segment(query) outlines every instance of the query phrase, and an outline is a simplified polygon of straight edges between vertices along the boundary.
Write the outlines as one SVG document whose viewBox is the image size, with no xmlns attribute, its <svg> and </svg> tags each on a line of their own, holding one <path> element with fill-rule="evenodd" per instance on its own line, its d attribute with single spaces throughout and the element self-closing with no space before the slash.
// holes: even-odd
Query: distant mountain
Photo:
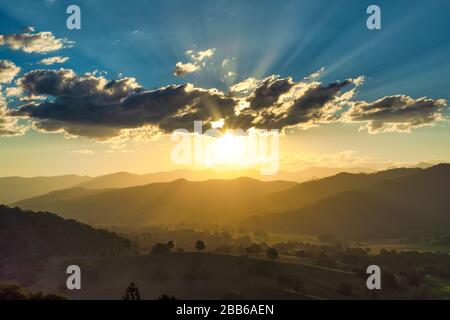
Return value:
<svg viewBox="0 0 450 320">
<path fill-rule="evenodd" d="M 16 177 L 0 177 L 0 204 L 8 204 L 27 198 L 47 193 L 56 190 L 74 187 L 79 184 L 89 181 L 91 178 L 86 176 L 68 175 L 63 176 L 45 177 L 34 177 L 30 178 Z"/>
<path fill-rule="evenodd" d="M 185 179 L 191 181 L 204 181 L 214 179 L 235 179 L 241 177 L 247 177 L 264 181 L 274 181 L 279 180 L 301 182 L 313 179 L 317 179 L 336 174 L 340 172 L 359 173 L 368 173 L 374 171 L 366 168 L 338 168 L 312 167 L 301 171 L 295 172 L 280 171 L 277 175 L 261 175 L 259 171 L 254 169 L 240 170 L 217 171 L 212 169 L 200 170 L 188 170 L 186 169 L 145 174 L 135 174 L 124 172 L 120 172 L 93 177 L 73 175 L 46 177 L 23 178 L 21 177 L 0 177 L 0 204 L 10 204 L 25 199 L 42 195 L 53 191 L 70 188 L 78 187 L 88 189 L 100 189 L 123 188 L 144 185 L 159 182 L 170 182 L 179 179 Z"/>
<path fill-rule="evenodd" d="M 357 238 L 372 238 L 403 237 L 429 235 L 440 233 L 447 233 L 450 228 L 450 203 L 447 192 L 450 188 L 450 164 L 441 164 L 425 169 L 394 169 L 367 176 L 367 178 L 342 174 L 331 178 L 323 179 L 330 187 L 336 182 L 336 186 L 343 185 L 342 192 L 335 193 L 306 207 L 285 212 L 250 218 L 245 225 L 257 229 L 271 231 L 293 233 L 308 233 L 313 234 L 328 233 Z M 294 189 L 305 188 L 305 183 L 287 191 L 292 193 Z"/>
<path fill-rule="evenodd" d="M 172 182 L 154 183 L 148 185 L 112 190 L 102 190 L 72 189 L 64 190 L 18 202 L 17 205 L 21 208 L 56 212 L 64 217 L 73 218 L 86 223 L 97 225 L 132 225 L 161 223 L 172 224 L 183 222 L 211 222 L 228 221 L 239 218 L 245 214 L 263 212 L 268 209 L 265 199 L 271 193 L 291 188 L 297 184 L 293 182 L 277 181 L 264 182 L 249 178 L 240 178 L 231 180 L 188 181 L 183 178 Z"/>
<path fill-rule="evenodd" d="M 415 168 L 401 168 L 382 171 L 370 174 L 358 173 L 359 174 L 343 173 L 339 173 L 333 176 L 301 183 L 289 189 L 276 192 L 268 196 L 266 200 L 270 203 L 275 204 L 278 211 L 304 207 L 325 198 L 346 191 L 361 188 L 381 180 L 390 179 L 412 175 L 421 171 L 421 169 Z"/>
<path fill-rule="evenodd" d="M 312 167 L 301 171 L 293 172 L 281 171 L 275 175 L 263 175 L 257 170 L 253 169 L 237 170 L 219 171 L 211 169 L 201 170 L 178 170 L 145 174 L 141 175 L 124 172 L 120 172 L 96 177 L 78 185 L 80 187 L 92 189 L 117 188 L 124 188 L 134 186 L 144 185 L 157 182 L 170 182 L 179 179 L 185 179 L 191 181 L 203 181 L 215 179 L 235 179 L 241 177 L 246 177 L 264 181 L 275 181 L 279 180 L 301 182 L 313 179 L 317 179 L 334 175 L 341 172 L 356 173 L 368 173 L 375 172 L 371 169 L 355 167 L 345 168 Z"/>
<path fill-rule="evenodd" d="M 391 169 L 370 174 L 359 174 L 341 173 L 334 176 L 302 183 L 279 181 L 264 182 L 249 178 L 225 180 L 189 181 L 182 179 L 170 182 L 156 183 L 141 186 L 109 190 L 102 190 L 75 188 L 59 191 L 21 201 L 16 204 L 22 208 L 56 212 L 62 216 L 97 225 L 127 225 L 160 224 L 233 222 L 252 217 L 246 224 L 251 228 L 279 232 L 302 233 L 331 233 L 355 237 L 392 237 L 425 234 L 443 231 L 450 226 L 447 222 L 449 218 L 450 206 L 446 195 L 450 181 L 450 164 L 441 164 L 426 169 L 414 168 Z"/>
<path fill-rule="evenodd" d="M 276 175 L 279 180 L 302 182 L 319 179 L 326 177 L 333 176 L 340 173 L 352 173 L 356 174 L 363 173 L 373 173 L 376 171 L 370 168 L 358 167 L 347 167 L 343 168 L 335 167 L 312 167 L 299 171 L 293 172 L 281 171 Z"/>
<path fill-rule="evenodd" d="M 98 230 L 74 220 L 66 220 L 52 213 L 23 211 L 18 208 L 11 208 L 0 204 L 0 268 L 3 261 L 13 261 L 19 259 L 48 259 L 49 257 L 82 256 L 89 256 L 127 254 L 134 252 L 132 243 L 128 240 L 120 237 L 114 233 L 102 230 Z"/>
</svg>

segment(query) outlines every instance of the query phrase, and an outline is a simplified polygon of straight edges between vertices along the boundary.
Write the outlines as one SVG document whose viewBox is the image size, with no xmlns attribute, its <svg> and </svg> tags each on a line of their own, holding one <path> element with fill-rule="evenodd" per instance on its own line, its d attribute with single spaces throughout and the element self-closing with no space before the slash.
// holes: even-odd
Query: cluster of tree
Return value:
<svg viewBox="0 0 450 320">
<path fill-rule="evenodd" d="M 367 266 L 373 264 L 382 266 L 383 270 L 383 281 L 385 286 L 390 288 L 409 287 L 419 287 L 424 281 L 425 277 L 430 275 L 441 278 L 450 279 L 450 255 L 446 253 L 436 252 L 401 251 L 381 249 L 378 253 L 373 253 L 367 248 L 351 247 L 345 244 L 337 243 L 329 245 L 322 244 L 295 242 L 286 242 L 273 245 L 273 247 L 280 251 L 285 255 L 291 255 L 296 257 L 309 259 L 311 263 L 328 268 L 341 269 L 347 271 L 352 271 L 358 274 L 364 279 L 367 277 L 366 270 Z"/>
<path fill-rule="evenodd" d="M 198 239 L 202 239 L 206 243 L 208 243 L 208 248 L 210 251 L 228 253 L 236 253 L 243 248 L 249 247 L 252 243 L 252 238 L 247 235 L 243 235 L 235 231 L 215 230 L 201 230 L 186 228 L 172 229 L 160 227 L 149 227 L 144 231 L 140 230 L 139 232 L 127 230 L 122 230 L 122 234 L 139 245 L 141 252 L 149 252 L 156 243 L 166 243 L 171 239 L 176 245 L 175 251 L 179 248 L 187 249 L 192 248 L 192 243 L 195 243 Z M 262 234 L 258 233 L 258 237 L 261 237 Z"/>
<path fill-rule="evenodd" d="M 89 256 L 130 254 L 136 252 L 134 245 L 130 240 L 123 238 L 112 232 L 96 229 L 73 220 L 66 220 L 52 213 L 40 212 L 36 213 L 22 210 L 18 208 L 11 208 L 0 205 L 0 251 L 2 254 L 0 259 L 4 260 L 27 256 L 57 257 L 66 256 Z"/>
<path fill-rule="evenodd" d="M 168 253 L 172 251 L 174 247 L 174 242 L 175 241 L 171 240 L 166 243 L 156 243 L 152 248 L 150 252 L 152 254 L 163 254 Z M 205 244 L 202 240 L 197 240 L 194 247 L 196 250 L 200 252 L 206 249 L 206 245 Z M 177 251 L 181 252 L 185 250 L 181 248 L 177 248 Z"/>
<path fill-rule="evenodd" d="M 41 292 L 43 291 L 32 292 L 18 285 L 14 284 L 0 284 L 0 300 L 67 300 L 67 297 L 57 294 L 47 293 Z"/>
<path fill-rule="evenodd" d="M 125 288 L 125 292 L 123 296 L 122 295 L 122 300 L 130 301 L 135 300 L 141 300 L 141 295 L 138 286 L 133 282 L 132 282 Z M 159 300 L 179 300 L 174 296 L 166 294 L 162 294 L 158 299 Z"/>
<path fill-rule="evenodd" d="M 108 231 L 96 229 L 73 220 L 66 220 L 54 214 L 40 212 L 36 213 L 0 205 L 0 273 L 6 279 L 25 286 L 29 286 L 34 284 L 50 258 L 107 256 L 137 254 L 137 248 L 130 240 Z"/>
</svg>

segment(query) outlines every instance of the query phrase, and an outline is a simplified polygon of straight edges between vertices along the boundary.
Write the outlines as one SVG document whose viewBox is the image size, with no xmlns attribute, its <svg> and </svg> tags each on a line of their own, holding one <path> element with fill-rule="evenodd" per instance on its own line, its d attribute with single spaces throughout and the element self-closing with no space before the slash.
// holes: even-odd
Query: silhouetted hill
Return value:
<svg viewBox="0 0 450 320">
<path fill-rule="evenodd" d="M 382 171 L 370 174 L 359 173 L 361 174 L 340 173 L 330 177 L 305 182 L 297 185 L 290 189 L 275 192 L 268 197 L 267 202 L 275 205 L 278 210 L 289 210 L 295 208 L 300 208 L 314 203 L 320 200 L 345 191 L 361 188 L 369 185 L 375 182 L 387 179 L 392 179 L 412 175 L 421 171 L 421 169 L 413 168 L 401 168 Z"/>
<path fill-rule="evenodd" d="M 304 208 L 282 213 L 268 215 L 251 220 L 248 224 L 257 229 L 284 232 L 317 234 L 322 233 L 329 233 L 351 237 L 368 238 L 402 237 L 428 235 L 447 232 L 450 228 L 450 202 L 448 198 L 448 192 L 450 185 L 450 164 L 441 164 L 425 169 L 395 169 L 368 176 L 374 180 L 368 184 L 360 183 L 365 177 L 354 177 L 354 187 L 330 196 Z"/>
<path fill-rule="evenodd" d="M 182 179 L 166 183 L 154 183 L 143 186 L 133 187 L 102 192 L 85 190 L 68 190 L 54 193 L 54 201 L 51 194 L 18 202 L 17 205 L 23 208 L 37 210 L 44 210 L 56 212 L 62 216 L 73 218 L 90 224 L 105 225 L 132 225 L 162 223 L 174 224 L 180 222 L 207 222 L 228 221 L 239 218 L 250 212 L 261 212 L 267 209 L 264 199 L 270 193 L 289 188 L 297 184 L 292 182 L 279 181 L 263 182 L 248 178 L 240 178 L 232 180 L 189 181 Z"/>
<path fill-rule="evenodd" d="M 160 224 L 233 222 L 260 214 L 260 218 L 249 222 L 249 226 L 258 229 L 298 233 L 332 233 L 362 237 L 391 237 L 433 233 L 447 228 L 447 214 L 450 210 L 446 196 L 449 180 L 449 164 L 441 164 L 426 169 L 414 168 L 405 168 L 393 169 L 370 174 L 359 174 L 341 173 L 334 176 L 299 184 L 281 181 L 263 182 L 248 178 L 241 178 L 230 180 L 189 181 L 182 179 L 166 183 L 154 183 L 143 186 L 109 190 L 70 189 L 18 202 L 18 206 L 28 209 L 50 211 L 91 224 L 100 225 L 123 225 Z"/>
<path fill-rule="evenodd" d="M 72 256 L 85 256 L 127 254 L 134 252 L 132 243 L 128 240 L 120 237 L 114 233 L 102 230 L 95 229 L 85 224 L 80 223 L 74 220 L 66 220 L 54 214 L 45 212 L 40 212 L 36 213 L 0 205 L 0 267 L 2 261 L 13 261 L 17 259 L 22 259 L 40 261 L 49 257 Z M 10 262 L 9 267 L 14 266 Z"/>
</svg>

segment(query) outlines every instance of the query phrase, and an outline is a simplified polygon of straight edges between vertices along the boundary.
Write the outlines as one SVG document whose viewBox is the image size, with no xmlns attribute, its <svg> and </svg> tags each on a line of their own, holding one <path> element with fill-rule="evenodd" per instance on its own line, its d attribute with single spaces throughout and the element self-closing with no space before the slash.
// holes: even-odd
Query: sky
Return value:
<svg viewBox="0 0 450 320">
<path fill-rule="evenodd" d="M 193 129 L 193 120 L 201 120 L 207 125 L 220 120 L 229 128 L 279 129 L 281 169 L 295 171 L 311 166 L 355 166 L 379 168 L 423 162 L 450 161 L 448 110 L 450 95 L 450 2 L 445 0 L 425 1 L 282 1 L 268 0 L 122 1 L 0 0 L 0 176 L 58 175 L 71 173 L 97 175 L 120 171 L 142 173 L 178 169 L 171 157 L 174 144 L 169 135 L 177 128 Z M 381 8 L 381 30 L 368 30 L 366 8 L 373 3 Z M 66 8 L 76 3 L 81 10 L 81 30 L 68 30 Z"/>
</svg>

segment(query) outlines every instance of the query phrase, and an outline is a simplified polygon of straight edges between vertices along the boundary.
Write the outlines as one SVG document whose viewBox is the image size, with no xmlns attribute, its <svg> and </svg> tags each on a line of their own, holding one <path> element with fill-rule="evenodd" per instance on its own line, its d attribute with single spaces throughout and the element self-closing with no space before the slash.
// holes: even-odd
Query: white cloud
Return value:
<svg viewBox="0 0 450 320">
<path fill-rule="evenodd" d="M 55 56 L 53 57 L 45 58 L 39 61 L 41 62 L 38 63 L 45 65 L 60 64 L 67 62 L 69 59 L 69 57 Z"/>
<path fill-rule="evenodd" d="M 173 71 L 173 74 L 176 76 L 181 76 L 198 71 L 202 68 L 192 63 L 186 63 L 178 62 L 175 67 Z"/>
<path fill-rule="evenodd" d="M 24 125 L 20 125 L 18 118 L 10 116 L 8 113 L 8 111 L 5 98 L 3 96 L 0 91 L 0 136 L 15 136 L 22 135 L 28 130 L 28 126 Z"/>
<path fill-rule="evenodd" d="M 214 54 L 216 49 L 215 48 L 211 48 L 203 51 L 198 51 L 196 52 L 192 50 L 188 50 L 186 53 L 186 55 L 190 57 L 196 64 L 200 63 L 207 59 L 212 57 Z"/>
<path fill-rule="evenodd" d="M 22 69 L 21 68 L 15 65 L 12 61 L 6 60 L 0 60 L 0 84 L 10 83 L 20 71 Z"/>
<path fill-rule="evenodd" d="M 0 46 L 5 45 L 9 47 L 14 50 L 20 50 L 27 53 L 47 53 L 55 51 L 71 45 L 73 42 L 67 40 L 62 38 L 57 38 L 50 32 L 39 32 L 37 33 L 29 32 L 18 34 L 14 34 L 0 35 Z"/>
<path fill-rule="evenodd" d="M 190 50 L 186 51 L 186 55 L 191 58 L 192 62 L 182 63 L 184 62 L 177 62 L 173 72 L 174 76 L 182 76 L 191 73 L 197 72 L 206 66 L 206 61 L 213 56 L 215 52 L 215 48 L 211 48 L 203 51 L 196 51 Z"/>
</svg>

